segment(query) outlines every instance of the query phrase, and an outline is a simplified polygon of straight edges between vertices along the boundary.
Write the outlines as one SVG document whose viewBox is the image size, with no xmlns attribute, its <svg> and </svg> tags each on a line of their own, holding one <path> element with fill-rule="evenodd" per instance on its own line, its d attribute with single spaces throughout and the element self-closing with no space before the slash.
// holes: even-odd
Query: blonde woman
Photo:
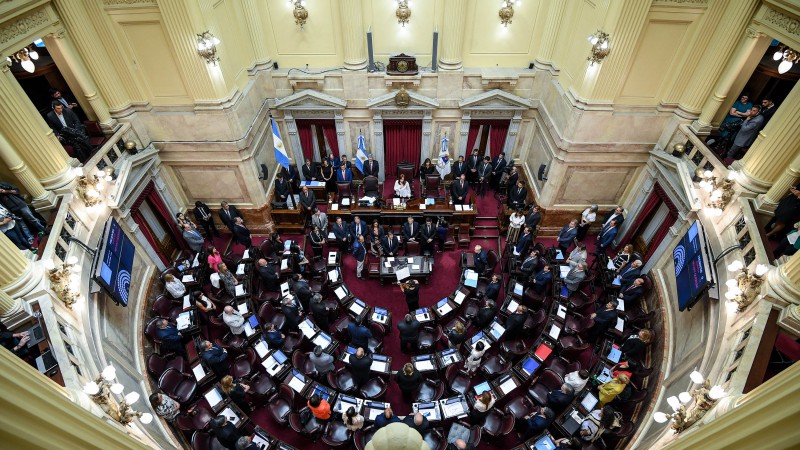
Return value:
<svg viewBox="0 0 800 450">
<path fill-rule="evenodd" d="M 186 288 L 184 284 L 179 280 L 175 278 L 172 274 L 164 274 L 164 280 L 165 286 L 169 294 L 174 298 L 180 298 L 184 296 L 186 292 Z"/>
<path fill-rule="evenodd" d="M 456 347 L 462 343 L 466 340 L 466 330 L 463 322 L 457 321 L 453 328 L 447 331 L 447 337 L 449 344 L 450 348 Z"/>
<path fill-rule="evenodd" d="M 221 379 L 220 384 L 224 393 L 228 395 L 240 409 L 247 414 L 251 413 L 252 409 L 250 405 L 246 400 L 246 394 L 249 390 L 250 386 L 244 383 L 235 383 L 231 375 L 226 375 Z"/>
<path fill-rule="evenodd" d="M 625 373 L 619 373 L 615 378 L 599 386 L 599 404 L 601 408 L 615 399 L 625 388 L 630 382 L 630 378 Z"/>
<path fill-rule="evenodd" d="M 225 290 L 230 296 L 235 297 L 235 288 L 238 283 L 238 281 L 234 276 L 228 269 L 224 263 L 218 264 L 218 274 L 220 278 L 224 285 Z"/>
<path fill-rule="evenodd" d="M 612 261 L 616 271 L 618 271 L 627 264 L 631 261 L 633 250 L 633 245 L 627 243 L 624 247 Z"/>
<path fill-rule="evenodd" d="M 509 218 L 509 225 L 507 237 L 507 242 L 511 244 L 516 244 L 519 237 L 522 225 L 525 223 L 525 216 L 518 210 L 514 210 L 511 214 Z"/>
<path fill-rule="evenodd" d="M 478 396 L 473 406 L 473 409 L 470 413 L 470 420 L 472 425 L 483 424 L 490 410 L 495 405 L 495 397 L 488 391 L 484 392 Z"/>
</svg>

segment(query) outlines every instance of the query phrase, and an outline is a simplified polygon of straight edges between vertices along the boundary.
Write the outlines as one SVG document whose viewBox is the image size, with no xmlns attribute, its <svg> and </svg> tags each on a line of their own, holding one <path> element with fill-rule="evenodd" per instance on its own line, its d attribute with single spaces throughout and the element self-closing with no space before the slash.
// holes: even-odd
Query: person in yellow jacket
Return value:
<svg viewBox="0 0 800 450">
<path fill-rule="evenodd" d="M 601 408 L 615 399 L 625 388 L 630 383 L 630 379 L 625 373 L 620 373 L 613 379 L 599 386 L 599 402 Z"/>
</svg>

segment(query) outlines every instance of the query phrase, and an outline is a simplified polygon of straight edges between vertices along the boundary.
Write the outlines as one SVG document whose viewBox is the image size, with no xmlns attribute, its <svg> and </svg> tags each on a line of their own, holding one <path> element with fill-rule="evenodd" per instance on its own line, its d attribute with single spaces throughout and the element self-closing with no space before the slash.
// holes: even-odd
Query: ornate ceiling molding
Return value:
<svg viewBox="0 0 800 450">
<path fill-rule="evenodd" d="M 674 5 L 683 6 L 707 6 L 709 0 L 655 0 L 652 5 L 665 5 L 676 6 Z"/>
<path fill-rule="evenodd" d="M 59 21 L 50 5 L 46 5 L 38 9 L 29 12 L 23 16 L 13 18 L 6 22 L 0 23 L 0 49 L 19 40 L 27 40 L 31 41 L 40 34 L 45 35 L 44 30 L 50 25 Z M 26 41 L 25 45 L 31 43 Z"/>
<path fill-rule="evenodd" d="M 103 0 L 103 4 L 106 6 L 157 6 L 156 0 Z"/>
<path fill-rule="evenodd" d="M 800 20 L 794 17 L 779 11 L 769 8 L 767 8 L 763 16 L 763 23 L 771 25 L 786 32 L 793 37 L 800 38 Z"/>
</svg>

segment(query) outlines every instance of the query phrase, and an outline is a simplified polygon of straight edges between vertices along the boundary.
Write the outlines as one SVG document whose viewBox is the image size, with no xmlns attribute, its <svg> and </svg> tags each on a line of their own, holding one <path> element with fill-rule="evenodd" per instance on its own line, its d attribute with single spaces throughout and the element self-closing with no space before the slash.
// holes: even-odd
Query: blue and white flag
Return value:
<svg viewBox="0 0 800 450">
<path fill-rule="evenodd" d="M 451 172 L 451 166 L 449 163 L 449 150 L 448 148 L 449 140 L 445 134 L 441 141 L 441 148 L 438 161 L 437 162 L 437 170 L 439 173 L 441 178 L 444 179 L 446 175 Z"/>
<path fill-rule="evenodd" d="M 275 157 L 278 163 L 282 166 L 287 169 L 289 168 L 289 157 L 287 153 L 280 135 L 276 121 L 273 119 L 271 119 L 274 145 Z"/>
<path fill-rule="evenodd" d="M 358 137 L 358 141 L 357 150 L 355 157 L 355 163 L 357 168 L 363 173 L 363 166 L 364 162 L 368 159 L 367 154 L 365 147 L 365 141 L 364 137 L 361 132 Z"/>
</svg>

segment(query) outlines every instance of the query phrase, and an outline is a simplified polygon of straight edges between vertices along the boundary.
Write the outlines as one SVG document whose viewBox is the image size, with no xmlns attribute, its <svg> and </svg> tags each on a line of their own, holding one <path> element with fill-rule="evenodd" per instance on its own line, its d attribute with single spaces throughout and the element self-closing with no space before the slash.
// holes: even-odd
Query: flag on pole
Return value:
<svg viewBox="0 0 800 450">
<path fill-rule="evenodd" d="M 365 140 L 363 134 L 361 131 L 358 137 L 358 142 L 356 155 L 355 160 L 356 167 L 363 173 L 364 170 L 363 167 L 364 162 L 368 159 L 367 154 L 365 147 Z"/>
<path fill-rule="evenodd" d="M 274 145 L 275 157 L 278 163 L 282 166 L 287 169 L 289 168 L 289 157 L 283 144 L 278 128 L 277 124 L 274 119 L 271 119 Z"/>
<path fill-rule="evenodd" d="M 445 134 L 441 141 L 441 148 L 439 156 L 439 160 L 437 162 L 437 170 L 439 173 L 441 178 L 444 179 L 446 175 L 451 172 L 451 167 L 449 163 L 449 151 L 448 146 L 449 140 Z"/>
</svg>

